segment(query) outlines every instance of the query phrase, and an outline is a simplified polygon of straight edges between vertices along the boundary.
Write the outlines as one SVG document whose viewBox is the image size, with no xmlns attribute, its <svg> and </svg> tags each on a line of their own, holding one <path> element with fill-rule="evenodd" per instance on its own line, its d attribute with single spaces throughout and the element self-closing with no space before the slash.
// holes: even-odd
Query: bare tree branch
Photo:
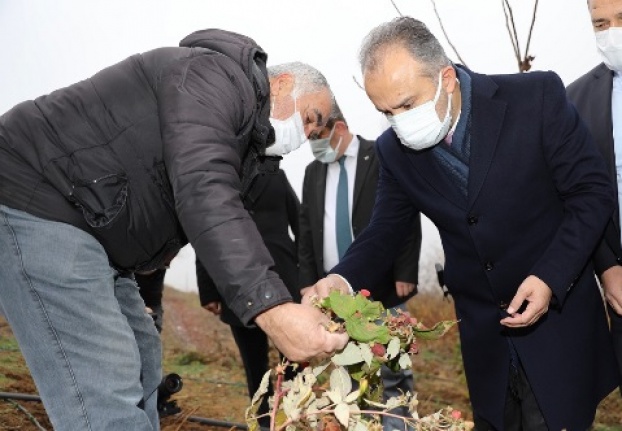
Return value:
<svg viewBox="0 0 622 431">
<path fill-rule="evenodd" d="M 504 13 L 506 20 L 506 27 L 508 31 L 511 41 L 517 62 L 520 68 L 521 59 L 521 55 L 518 43 L 513 15 L 511 8 L 509 4 L 508 0 L 502 0 L 502 4 Z"/>
<path fill-rule="evenodd" d="M 390 0 L 392 4 L 396 10 L 399 15 L 402 16 L 403 16 L 403 15 L 399 9 L 398 8 L 395 2 L 393 1 L 395 0 Z"/>
<path fill-rule="evenodd" d="M 362 90 L 365 91 L 364 87 L 360 84 L 356 77 L 354 75 L 352 76 L 353 80 L 358 87 Z"/>
<path fill-rule="evenodd" d="M 434 11 L 439 23 L 442 31 L 447 41 L 459 60 L 461 64 L 465 66 L 466 67 L 468 67 L 466 63 L 461 57 L 456 48 L 451 41 L 445 29 L 441 18 L 439 13 L 438 12 L 435 0 L 431 0 L 431 2 L 433 6 Z"/>
<path fill-rule="evenodd" d="M 523 68 L 527 68 L 524 70 L 527 71 L 531 68 L 531 62 L 535 57 L 529 55 L 529 49 L 536 18 L 537 9 L 539 0 L 535 0 L 533 14 L 527 41 L 526 45 L 525 56 L 522 65 Z"/>
</svg>

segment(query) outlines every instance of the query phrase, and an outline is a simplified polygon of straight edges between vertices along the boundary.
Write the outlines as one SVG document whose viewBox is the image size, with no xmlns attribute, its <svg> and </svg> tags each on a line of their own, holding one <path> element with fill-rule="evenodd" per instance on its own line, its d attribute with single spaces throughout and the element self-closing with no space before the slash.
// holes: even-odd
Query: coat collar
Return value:
<svg viewBox="0 0 622 431">
<path fill-rule="evenodd" d="M 471 137 L 471 149 L 469 165 L 468 204 L 469 209 L 474 205 L 489 170 L 498 142 L 504 119 L 507 106 L 506 102 L 494 98 L 498 88 L 497 84 L 488 76 L 474 73 L 467 71 L 472 77 L 472 114 Z"/>
<path fill-rule="evenodd" d="M 417 170 L 430 185 L 453 204 L 465 210 L 470 209 L 474 204 L 481 189 L 489 169 L 498 141 L 506 110 L 506 103 L 494 98 L 498 88 L 497 84 L 488 76 L 474 73 L 465 68 L 461 68 L 471 76 L 472 91 L 471 124 L 471 145 L 469 165 L 468 194 L 468 200 L 465 200 L 457 187 L 439 165 L 431 150 L 418 151 L 404 149 Z"/>
</svg>

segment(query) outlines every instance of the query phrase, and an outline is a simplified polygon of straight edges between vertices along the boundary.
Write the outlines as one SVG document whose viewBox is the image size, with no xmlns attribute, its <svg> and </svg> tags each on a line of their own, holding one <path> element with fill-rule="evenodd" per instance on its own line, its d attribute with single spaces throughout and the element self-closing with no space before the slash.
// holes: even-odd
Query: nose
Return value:
<svg viewBox="0 0 622 431">
<path fill-rule="evenodd" d="M 304 132 L 307 139 L 308 139 L 310 135 L 314 132 L 319 133 L 321 130 L 323 128 L 314 124 L 306 124 L 304 127 Z"/>
</svg>

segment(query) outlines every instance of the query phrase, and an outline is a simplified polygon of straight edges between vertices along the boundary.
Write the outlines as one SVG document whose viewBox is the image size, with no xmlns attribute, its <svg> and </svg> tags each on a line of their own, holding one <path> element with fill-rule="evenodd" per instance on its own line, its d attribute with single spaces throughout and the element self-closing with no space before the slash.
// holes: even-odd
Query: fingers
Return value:
<svg viewBox="0 0 622 431">
<path fill-rule="evenodd" d="M 404 297 L 410 295 L 414 290 L 416 286 L 414 283 L 410 283 L 406 282 L 396 281 L 396 292 L 399 297 Z"/>
<path fill-rule="evenodd" d="M 509 316 L 501 320 L 501 324 L 508 327 L 523 327 L 532 325 L 538 321 L 548 310 L 548 308 L 552 294 L 550 288 L 541 280 L 534 276 L 529 276 L 519 287 L 507 310 Z M 529 304 L 521 314 L 517 312 L 525 301 Z"/>
<path fill-rule="evenodd" d="M 318 281 L 315 285 L 302 289 L 304 292 L 301 303 L 309 305 L 311 304 L 314 298 L 326 298 L 334 290 L 338 290 L 345 293 L 349 292 L 349 288 L 343 280 L 342 278 L 334 274 L 329 274 L 328 276 Z"/>
<path fill-rule="evenodd" d="M 609 304 L 617 314 L 622 314 L 622 266 L 618 265 L 615 265 L 603 272 L 601 276 L 601 282 L 603 289 L 605 298 Z"/>
<path fill-rule="evenodd" d="M 214 301 L 215 302 L 210 302 L 203 306 L 203 308 L 212 313 L 216 315 L 220 315 L 221 314 L 222 306 L 220 302 Z"/>
<path fill-rule="evenodd" d="M 607 301 L 609 304 L 617 314 L 622 315 L 622 298 L 608 290 L 606 290 L 605 297 Z"/>
</svg>

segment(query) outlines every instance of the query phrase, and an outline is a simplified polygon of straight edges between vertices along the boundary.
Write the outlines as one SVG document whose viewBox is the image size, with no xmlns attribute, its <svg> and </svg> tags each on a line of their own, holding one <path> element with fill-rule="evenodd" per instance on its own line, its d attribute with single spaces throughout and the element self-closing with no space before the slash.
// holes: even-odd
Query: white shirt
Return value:
<svg viewBox="0 0 622 431">
<path fill-rule="evenodd" d="M 612 98 L 612 116 L 613 132 L 614 148 L 618 190 L 618 205 L 622 205 L 622 77 L 619 71 L 614 72 Z M 620 214 L 621 222 L 622 224 L 622 207 L 619 212 Z"/>
<path fill-rule="evenodd" d="M 337 189 L 340 171 L 339 161 L 331 162 L 327 167 L 324 209 L 323 240 L 323 258 L 324 270 L 327 272 L 333 268 L 339 261 L 336 238 L 336 220 L 335 222 Z M 360 143 L 356 135 L 354 135 L 344 154 L 346 157 L 344 165 L 347 171 L 348 185 L 349 216 L 351 222 L 355 179 L 357 163 L 357 159 Z M 350 227 L 352 230 L 352 223 L 350 222 Z"/>
</svg>

